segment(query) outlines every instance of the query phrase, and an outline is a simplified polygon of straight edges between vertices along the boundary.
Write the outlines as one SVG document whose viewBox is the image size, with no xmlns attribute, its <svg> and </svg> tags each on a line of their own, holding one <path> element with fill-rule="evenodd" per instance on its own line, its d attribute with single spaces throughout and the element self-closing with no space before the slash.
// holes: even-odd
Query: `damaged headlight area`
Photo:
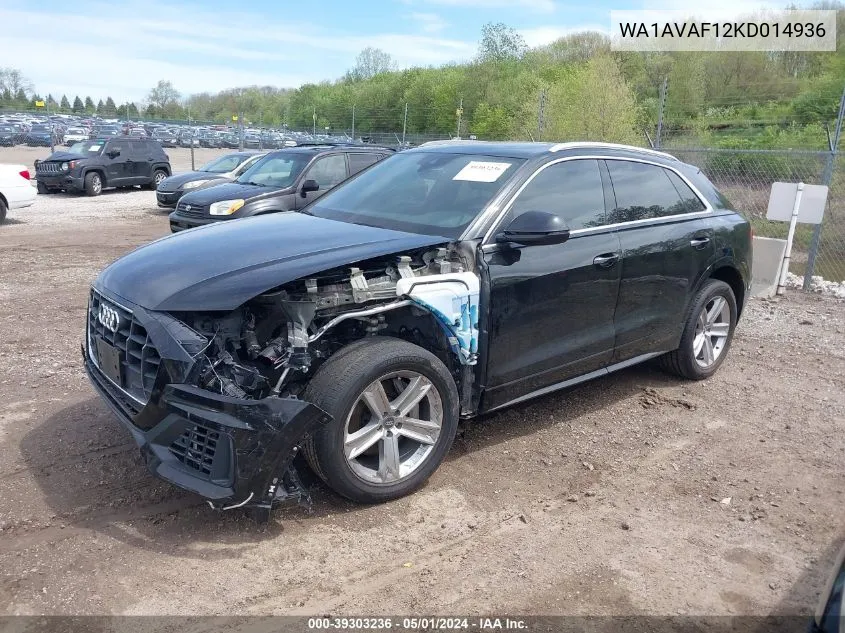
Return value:
<svg viewBox="0 0 845 633">
<path fill-rule="evenodd" d="M 151 471 L 177 485 L 201 494 L 219 509 L 248 506 L 268 509 L 278 501 L 308 498 L 291 464 L 303 440 L 331 418 L 324 411 L 300 399 L 306 385 L 324 361 L 354 341 L 381 334 L 406 338 L 448 358 L 459 383 L 467 390 L 477 358 L 479 279 L 455 251 L 444 247 L 374 259 L 289 282 L 260 295 L 232 311 L 156 312 L 122 303 L 99 289 L 91 293 L 85 354 L 86 368 L 93 383 L 128 428 L 139 445 Z"/>
</svg>

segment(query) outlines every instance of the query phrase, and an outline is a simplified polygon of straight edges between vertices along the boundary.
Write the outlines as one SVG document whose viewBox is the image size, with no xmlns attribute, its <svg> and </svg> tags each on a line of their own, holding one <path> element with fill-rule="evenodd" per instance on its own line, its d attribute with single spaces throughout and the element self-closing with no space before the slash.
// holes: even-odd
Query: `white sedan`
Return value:
<svg viewBox="0 0 845 633">
<path fill-rule="evenodd" d="M 32 205 L 36 198 L 36 190 L 30 182 L 30 172 L 26 166 L 18 164 L 0 164 L 0 224 L 5 221 L 8 210 L 27 207 Z"/>
</svg>

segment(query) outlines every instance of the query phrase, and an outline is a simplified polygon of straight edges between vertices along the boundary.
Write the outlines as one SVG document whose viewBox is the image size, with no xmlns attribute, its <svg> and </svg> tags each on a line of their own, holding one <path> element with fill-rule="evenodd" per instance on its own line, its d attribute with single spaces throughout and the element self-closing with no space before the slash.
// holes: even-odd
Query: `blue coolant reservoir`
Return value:
<svg viewBox="0 0 845 633">
<path fill-rule="evenodd" d="M 467 272 L 403 278 L 397 282 L 397 295 L 407 297 L 433 313 L 448 332 L 450 342 L 463 364 L 474 364 L 476 360 L 478 339 L 478 321 L 479 279 L 475 274 Z"/>
</svg>

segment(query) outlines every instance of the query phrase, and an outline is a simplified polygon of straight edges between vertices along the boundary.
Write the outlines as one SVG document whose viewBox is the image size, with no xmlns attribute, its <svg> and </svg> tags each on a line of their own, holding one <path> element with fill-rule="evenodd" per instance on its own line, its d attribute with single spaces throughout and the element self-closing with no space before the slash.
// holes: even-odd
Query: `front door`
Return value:
<svg viewBox="0 0 845 633">
<path fill-rule="evenodd" d="M 616 223 L 622 249 L 620 292 L 615 317 L 616 344 L 613 362 L 620 362 L 646 354 L 673 350 L 679 344 L 688 303 L 700 277 L 714 257 L 714 234 L 707 207 L 676 172 L 660 165 L 624 160 L 606 159 L 615 198 L 610 220 Z"/>
<path fill-rule="evenodd" d="M 114 140 L 107 143 L 103 153 L 105 164 L 106 178 L 108 186 L 119 186 L 130 184 L 131 174 L 129 171 L 131 158 L 129 152 L 129 145 L 128 140 Z"/>
<path fill-rule="evenodd" d="M 619 240 L 614 230 L 606 226 L 605 197 L 599 162 L 592 159 L 577 159 L 551 164 L 538 172 L 517 197 L 497 230 L 501 230 L 521 213 L 534 210 L 553 213 L 565 220 L 572 232 L 569 240 L 561 244 L 522 246 L 507 244 L 487 244 L 482 249 L 490 287 L 487 373 L 482 409 L 490 409 L 531 393 L 606 367 L 612 357 L 614 341 L 613 319 L 620 281 Z"/>
<path fill-rule="evenodd" d="M 315 160 L 302 177 L 301 182 L 308 180 L 314 180 L 319 186 L 318 191 L 305 192 L 304 196 L 300 194 L 297 195 L 297 208 L 301 208 L 320 197 L 335 186 L 347 178 L 346 154 L 339 153 L 323 156 Z"/>
</svg>

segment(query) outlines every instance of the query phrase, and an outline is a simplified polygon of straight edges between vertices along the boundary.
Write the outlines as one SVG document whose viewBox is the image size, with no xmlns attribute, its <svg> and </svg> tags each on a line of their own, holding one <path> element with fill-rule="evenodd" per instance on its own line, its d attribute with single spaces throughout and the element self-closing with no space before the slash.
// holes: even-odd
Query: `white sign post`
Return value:
<svg viewBox="0 0 845 633">
<path fill-rule="evenodd" d="M 790 222 L 782 265 L 777 290 L 777 295 L 782 295 L 785 291 L 786 278 L 788 273 L 795 230 L 797 223 L 820 224 L 822 220 L 828 193 L 828 187 L 821 185 L 807 185 L 802 182 L 797 183 L 789 183 L 775 182 L 772 186 L 766 219 Z"/>
</svg>

